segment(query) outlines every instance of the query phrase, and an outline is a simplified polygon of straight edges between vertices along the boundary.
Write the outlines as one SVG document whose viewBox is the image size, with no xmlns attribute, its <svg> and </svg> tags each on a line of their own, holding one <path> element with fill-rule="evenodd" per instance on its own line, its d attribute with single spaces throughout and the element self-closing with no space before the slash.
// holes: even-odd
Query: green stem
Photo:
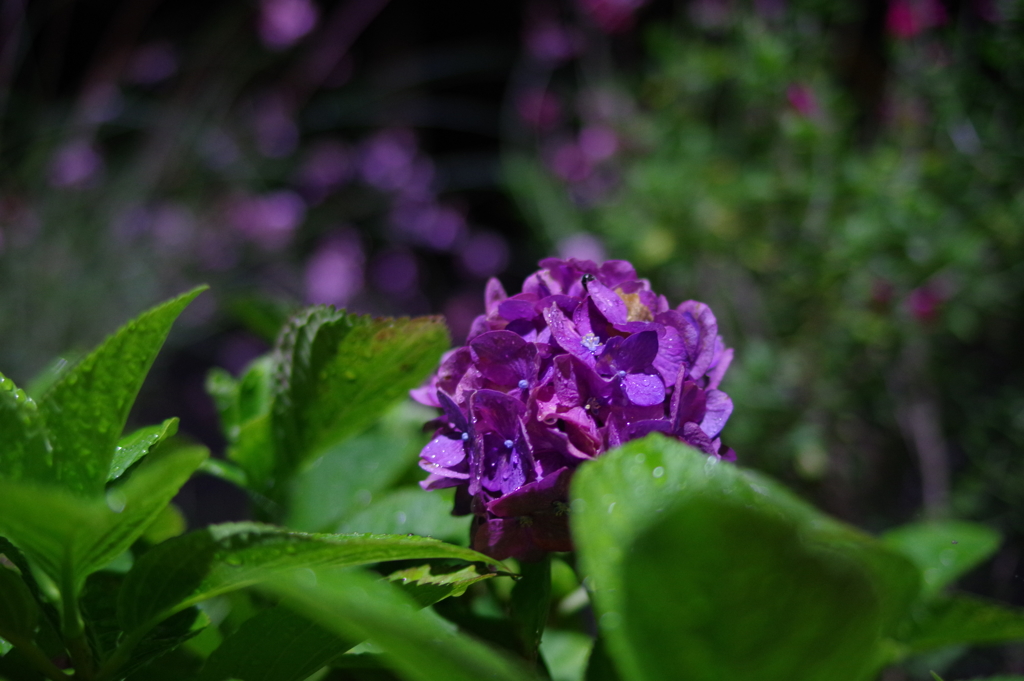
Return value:
<svg viewBox="0 0 1024 681">
<path fill-rule="evenodd" d="M 62 578 L 61 590 L 62 610 L 62 631 L 75 672 L 75 678 L 85 681 L 93 681 L 95 668 L 92 651 L 85 636 L 84 624 L 79 610 L 78 597 L 78 586 L 70 566 L 72 561 L 68 560 Z"/>
<path fill-rule="evenodd" d="M 520 639 L 524 656 L 533 668 L 537 666 L 541 638 L 549 616 L 551 597 L 551 564 L 550 555 L 546 555 L 539 562 L 521 562 L 521 577 L 511 592 L 510 613 L 513 625 Z"/>
</svg>

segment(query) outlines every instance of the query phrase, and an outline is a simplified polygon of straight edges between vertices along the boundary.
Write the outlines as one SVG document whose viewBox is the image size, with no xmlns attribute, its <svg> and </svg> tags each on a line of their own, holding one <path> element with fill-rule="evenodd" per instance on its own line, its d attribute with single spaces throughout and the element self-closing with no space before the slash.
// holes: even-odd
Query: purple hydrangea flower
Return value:
<svg viewBox="0 0 1024 681">
<path fill-rule="evenodd" d="M 611 260 L 600 265 L 588 260 L 550 258 L 540 262 L 541 270 L 528 277 L 521 292 L 509 297 L 496 279 L 490 279 L 485 294 L 486 312 L 473 322 L 466 345 L 448 352 L 427 384 L 411 392 L 416 401 L 442 410 L 442 415 L 427 425 L 437 432 L 421 453 L 420 466 L 430 474 L 421 484 L 427 490 L 456 487 L 455 514 L 473 514 L 472 547 L 496 558 L 537 559 L 545 552 L 571 550 L 567 500 L 571 474 L 579 465 L 627 441 L 657 431 L 687 443 L 712 457 L 735 460 L 732 450 L 722 445 L 719 435 L 733 410 L 731 399 L 718 388 L 734 354 L 724 345 L 711 309 L 703 303 L 689 300 L 672 309 L 664 296 L 656 295 L 628 262 Z"/>
</svg>

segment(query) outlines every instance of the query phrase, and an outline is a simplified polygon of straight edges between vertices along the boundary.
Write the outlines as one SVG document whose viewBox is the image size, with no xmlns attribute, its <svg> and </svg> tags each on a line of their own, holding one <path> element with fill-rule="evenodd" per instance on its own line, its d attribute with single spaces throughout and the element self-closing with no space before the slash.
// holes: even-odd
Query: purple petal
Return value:
<svg viewBox="0 0 1024 681">
<path fill-rule="evenodd" d="M 726 348 L 718 355 L 717 360 L 707 373 L 708 383 L 707 387 L 712 389 L 717 388 L 720 384 L 733 359 L 734 353 L 733 348 Z"/>
<path fill-rule="evenodd" d="M 427 478 L 419 483 L 422 489 L 429 491 L 454 487 L 463 484 L 461 480 L 431 473 Z"/>
<path fill-rule="evenodd" d="M 599 281 L 590 281 L 587 288 L 591 300 L 604 317 L 613 324 L 625 323 L 628 319 L 628 309 L 624 301 L 613 291 Z"/>
<path fill-rule="evenodd" d="M 443 468 L 452 468 L 465 460 L 465 445 L 462 439 L 454 439 L 446 435 L 438 435 L 426 445 L 420 453 L 420 457 L 430 463 Z M 449 477 L 457 477 L 468 478 L 466 474 L 457 474 Z M 445 475 L 438 470 L 438 474 Z"/>
<path fill-rule="evenodd" d="M 641 406 L 649 406 L 663 403 L 665 396 L 665 388 L 659 376 L 647 374 L 627 374 L 622 380 L 625 394 L 632 403 Z"/>
<path fill-rule="evenodd" d="M 706 454 L 711 455 L 716 453 L 711 440 L 696 423 L 689 422 L 684 425 L 682 435 L 684 441 L 690 445 Z"/>
<path fill-rule="evenodd" d="M 658 334 L 654 331 L 646 331 L 634 334 L 626 338 L 616 347 L 614 352 L 615 363 L 618 370 L 630 373 L 637 373 L 645 370 L 650 366 L 657 355 L 659 347 Z"/>
<path fill-rule="evenodd" d="M 470 400 L 470 408 L 477 434 L 495 433 L 503 440 L 515 440 L 519 434 L 519 423 L 525 411 L 525 405 L 518 400 L 503 393 L 487 389 L 480 389 L 473 394 Z"/>
<path fill-rule="evenodd" d="M 535 306 L 535 300 L 531 300 L 519 298 L 509 298 L 501 303 L 498 307 L 498 313 L 500 317 L 510 322 L 522 319 L 532 319 L 538 316 Z"/>
<path fill-rule="evenodd" d="M 702 421 L 706 412 L 706 394 L 694 381 L 680 381 L 681 385 L 677 385 L 675 393 L 672 400 L 671 411 L 675 431 L 681 433 L 686 423 L 698 423 Z"/>
<path fill-rule="evenodd" d="M 733 410 L 733 403 L 727 394 L 719 390 L 706 390 L 707 409 L 706 413 L 700 424 L 702 430 L 711 438 L 715 438 L 722 430 Z"/>
<path fill-rule="evenodd" d="M 508 296 L 499 280 L 492 276 L 487 283 L 485 291 L 485 309 L 487 314 L 491 314 L 501 302 L 505 300 Z"/>
<path fill-rule="evenodd" d="M 532 384 L 536 376 L 537 368 L 537 351 L 535 346 L 527 342 L 520 336 L 510 331 L 493 331 L 481 335 L 472 341 L 471 346 L 473 352 L 477 357 L 477 366 L 485 378 L 501 386 L 514 387 L 524 380 Z"/>
<path fill-rule="evenodd" d="M 525 485 L 501 498 L 490 502 L 487 506 L 488 511 L 499 517 L 508 517 L 525 515 L 540 512 L 553 512 L 555 502 L 566 500 L 572 471 L 566 467 L 559 470 L 541 479 Z"/>
<path fill-rule="evenodd" d="M 577 330 L 575 326 L 562 312 L 555 304 L 544 309 L 544 317 L 553 338 L 560 347 L 567 352 L 591 364 L 594 362 L 592 353 L 581 344 L 582 336 Z"/>
<path fill-rule="evenodd" d="M 675 385 L 681 367 L 686 354 L 684 346 L 678 330 L 671 326 L 665 326 L 659 325 L 657 354 L 652 363 L 654 367 L 662 377 L 666 385 Z"/>
<path fill-rule="evenodd" d="M 607 287 L 614 288 L 626 282 L 636 280 L 637 276 L 636 272 L 632 265 L 627 261 L 621 260 L 610 260 L 605 262 L 600 266 L 599 273 L 599 277 Z"/>
<path fill-rule="evenodd" d="M 451 427 L 461 432 L 467 433 L 473 436 L 473 427 L 462 410 L 448 394 L 439 389 L 436 394 L 440 406 L 444 412 L 445 416 L 451 424 Z"/>
<path fill-rule="evenodd" d="M 703 376 L 712 362 L 717 334 L 717 322 L 712 311 L 706 304 L 691 300 L 680 304 L 677 308 L 684 322 L 684 326 L 681 332 L 688 354 L 690 363 L 689 372 L 692 378 L 696 379 Z"/>
</svg>

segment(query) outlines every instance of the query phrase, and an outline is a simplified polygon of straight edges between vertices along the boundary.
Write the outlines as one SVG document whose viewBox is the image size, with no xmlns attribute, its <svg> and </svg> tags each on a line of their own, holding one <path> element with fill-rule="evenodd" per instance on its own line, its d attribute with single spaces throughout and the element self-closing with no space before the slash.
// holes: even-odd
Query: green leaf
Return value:
<svg viewBox="0 0 1024 681">
<path fill-rule="evenodd" d="M 221 681 L 232 678 L 248 681 L 302 681 L 333 658 L 352 648 L 358 641 L 343 637 L 284 607 L 279 606 L 262 611 L 246 621 L 211 654 L 202 670 L 200 681 Z"/>
<path fill-rule="evenodd" d="M 454 633 L 445 622 L 429 611 L 418 610 L 415 602 L 392 587 L 358 571 L 319 570 L 313 574 L 292 573 L 278 577 L 263 588 L 282 597 L 283 603 L 341 636 L 354 640 L 370 639 L 387 653 L 385 661 L 404 678 L 414 681 L 479 681 L 484 678 L 499 681 L 526 681 L 534 678 L 515 661 L 466 636 Z"/>
<path fill-rule="evenodd" d="M 402 534 L 409 533 L 420 536 L 428 536 L 464 545 L 468 543 L 471 516 L 452 516 L 452 501 L 449 495 L 436 492 L 426 494 L 418 487 L 397 489 L 370 504 L 365 510 L 350 516 L 335 528 L 340 532 L 361 532 L 387 534 Z"/>
<path fill-rule="evenodd" d="M 881 543 L 816 511 L 770 479 L 708 457 L 676 441 L 656 434 L 630 443 L 580 468 L 572 489 L 572 525 L 582 570 L 586 576 L 612 653 L 624 679 L 659 678 L 657 669 L 646 667 L 664 651 L 652 655 L 645 644 L 628 631 L 631 625 L 643 629 L 637 609 L 642 602 L 663 616 L 669 606 L 690 613 L 689 599 L 703 597 L 686 589 L 713 575 L 744 593 L 756 591 L 761 580 L 749 558 L 763 559 L 772 571 L 764 577 L 781 586 L 774 600 L 765 594 L 764 609 L 778 618 L 774 625 L 766 620 L 767 631 L 808 631 L 799 621 L 802 614 L 812 619 L 821 613 L 808 603 L 806 612 L 788 610 L 798 598 L 786 584 L 785 560 L 795 559 L 808 576 L 820 574 L 825 583 L 845 584 L 864 601 L 850 604 L 857 627 L 846 633 L 853 641 L 865 642 L 860 635 L 878 617 L 872 636 L 894 629 L 918 594 L 918 571 L 907 559 L 886 549 Z M 709 633 L 747 626 L 746 611 L 760 612 L 762 606 L 735 608 L 731 593 L 712 588 L 707 599 L 721 598 L 720 608 L 693 608 L 690 617 L 721 617 L 721 621 L 704 623 Z M 778 542 L 777 548 L 751 537 L 749 547 L 724 536 L 708 536 L 691 518 L 706 518 L 711 527 L 745 517 Z M 629 584 L 626 575 L 659 593 L 668 588 L 662 600 L 626 602 L 638 586 Z M 862 661 L 880 653 L 868 641 L 866 649 L 834 678 L 855 678 Z M 680 636 L 671 653 L 678 655 L 710 644 L 687 628 L 694 641 Z M 683 562 L 646 567 L 632 555 L 634 543 L 652 559 Z M 695 533 L 690 543 L 660 519 L 670 516 Z M 721 665 L 740 664 L 735 650 L 725 649 L 715 655 Z M 676 568 L 687 576 L 662 587 L 660 579 L 668 579 Z M 686 668 L 693 679 L 710 678 L 704 670 Z M 692 575 L 690 566 L 703 565 L 707 576 Z M 673 622 L 660 622 L 669 631 L 680 631 Z M 720 499 L 740 508 L 717 508 Z M 742 641 L 721 640 L 721 645 L 743 645 Z M 765 660 L 767 671 L 779 661 Z M 724 515 L 717 521 L 713 513 L 720 509 Z M 776 676 L 749 676 L 752 680 Z M 723 671 L 719 678 L 733 678 Z M 630 626 L 622 621 L 628 614 Z"/>
<path fill-rule="evenodd" d="M 940 597 L 921 604 L 913 610 L 905 632 L 899 637 L 907 652 L 911 653 L 960 644 L 990 645 L 1024 640 L 1024 609 L 1014 608 L 966 595 L 959 595 L 951 597 Z"/>
<path fill-rule="evenodd" d="M 129 411 L 148 372 L 174 321 L 182 311 L 206 287 L 199 287 L 146 312 L 124 326 L 55 382 L 39 401 L 53 448 L 54 479 L 68 489 L 81 494 L 100 494 L 106 482 L 117 442 L 122 433 Z"/>
<path fill-rule="evenodd" d="M 276 351 L 278 363 L 273 412 L 274 429 L 280 477 L 284 477 L 319 455 L 328 447 L 367 428 L 392 404 L 403 397 L 432 371 L 450 341 L 441 318 L 430 317 L 391 319 L 352 315 L 326 307 L 315 307 L 290 322 L 282 332 Z"/>
<path fill-rule="evenodd" d="M 0 636 L 16 644 L 20 641 L 31 641 L 34 636 L 35 627 L 39 617 L 39 607 L 31 591 L 18 572 L 0 563 Z"/>
<path fill-rule="evenodd" d="M 126 481 L 112 488 L 106 497 L 84 498 L 57 486 L 0 480 L 0 531 L 31 558 L 63 589 L 71 588 L 64 598 L 75 597 L 86 576 L 104 566 L 130 546 L 170 501 L 195 469 L 207 455 L 205 448 L 194 447 L 175 450 L 157 457 L 148 457 Z"/>
<path fill-rule="evenodd" d="M 401 476 L 417 458 L 419 451 L 426 442 L 421 425 L 436 415 L 408 400 L 396 406 L 370 431 L 331 446 L 322 456 L 296 475 L 291 485 L 288 526 L 305 531 L 333 531 L 345 519 L 363 509 Z M 413 529 L 379 529 L 375 527 L 358 531 L 409 532 L 439 536 Z M 420 497 L 430 496 L 417 489 Z"/>
<path fill-rule="evenodd" d="M 584 681 L 588 659 L 591 654 L 595 641 L 589 636 L 580 632 L 559 630 L 549 628 L 544 631 L 543 639 L 540 646 L 541 654 L 550 673 L 552 681 Z"/>
<path fill-rule="evenodd" d="M 905 525 L 886 532 L 881 538 L 886 545 L 910 558 L 922 570 L 923 582 L 923 596 L 933 595 L 988 558 L 997 550 L 1001 540 L 999 533 L 988 526 L 964 521 L 933 521 Z"/>
<path fill-rule="evenodd" d="M 120 439 L 115 449 L 108 476 L 108 482 L 116 479 L 123 475 L 130 467 L 150 452 L 152 448 L 176 434 L 178 426 L 179 419 L 175 417 L 165 420 L 162 424 L 144 427 Z"/>
<path fill-rule="evenodd" d="M 630 546 L 624 566 L 622 612 L 604 611 L 601 624 L 611 640 L 625 641 L 638 666 L 626 678 L 647 679 L 746 679 L 752 681 L 832 681 L 864 679 L 870 670 L 881 624 L 880 602 L 867 576 L 856 561 L 828 547 L 812 544 L 792 520 L 707 494 L 692 497 L 670 509 Z"/>
<path fill-rule="evenodd" d="M 471 584 L 474 584 L 500 575 L 492 572 L 482 572 L 474 565 L 457 568 L 446 568 L 427 564 L 394 572 L 388 575 L 387 579 L 424 607 L 431 605 L 447 598 L 461 596 Z"/>
<path fill-rule="evenodd" d="M 43 420 L 35 401 L 22 390 L 17 388 L 11 380 L 0 374 L 0 443 L 0 478 L 15 480 L 25 479 L 46 482 L 54 480 L 54 473 L 52 469 L 52 448 L 48 439 Z"/>
<path fill-rule="evenodd" d="M 550 556 L 545 556 L 542 560 L 535 562 L 521 562 L 520 567 L 521 577 L 513 587 L 510 600 L 510 617 L 519 639 L 525 656 L 532 665 L 536 661 L 542 636 L 549 616 L 551 596 L 551 565 Z"/>
<path fill-rule="evenodd" d="M 214 526 L 167 541 L 144 554 L 129 572 L 119 598 L 119 620 L 126 631 L 143 630 L 177 611 L 212 597 L 261 582 L 284 571 L 300 568 L 355 566 L 393 560 L 429 558 L 450 558 L 501 564 L 476 552 L 434 540 L 415 537 L 379 535 L 310 535 L 252 523 L 240 523 Z"/>
</svg>

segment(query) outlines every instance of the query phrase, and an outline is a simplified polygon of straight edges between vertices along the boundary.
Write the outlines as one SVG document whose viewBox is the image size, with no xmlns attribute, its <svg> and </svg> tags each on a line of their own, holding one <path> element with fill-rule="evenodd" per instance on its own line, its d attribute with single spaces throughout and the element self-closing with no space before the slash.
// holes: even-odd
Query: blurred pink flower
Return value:
<svg viewBox="0 0 1024 681">
<path fill-rule="evenodd" d="M 593 169 L 592 162 L 577 143 L 573 141 L 563 141 L 550 147 L 545 155 L 548 168 L 558 177 L 567 182 L 573 183 L 580 182 L 589 177 Z"/>
<path fill-rule="evenodd" d="M 472 275 L 481 279 L 485 279 L 496 275 L 503 271 L 507 264 L 509 252 L 506 240 L 499 234 L 488 231 L 481 231 L 471 235 L 462 246 L 459 253 L 461 263 L 464 269 Z"/>
<path fill-rule="evenodd" d="M 141 85 L 151 85 L 161 82 L 174 75 L 178 68 L 178 58 L 177 53 L 173 45 L 167 41 L 159 40 L 142 45 L 132 56 L 128 64 L 125 75 L 127 81 Z"/>
<path fill-rule="evenodd" d="M 578 260 L 590 260 L 596 262 L 603 262 L 608 258 L 602 243 L 596 236 L 584 233 L 577 233 L 562 239 L 557 246 L 558 257 L 565 260 L 574 258 Z"/>
<path fill-rule="evenodd" d="M 788 86 L 786 90 L 786 97 L 791 107 L 799 114 L 804 117 L 810 118 L 817 114 L 818 110 L 818 104 L 813 90 L 804 84 L 794 83 Z"/>
<path fill-rule="evenodd" d="M 784 15 L 786 8 L 786 0 L 754 0 L 754 4 L 755 12 L 763 18 L 770 20 L 778 19 Z"/>
<path fill-rule="evenodd" d="M 400 193 L 408 197 L 428 197 L 434 174 L 434 168 L 431 161 L 420 154 L 414 133 L 406 129 L 392 129 L 380 132 L 363 143 L 360 156 L 359 169 L 363 181 L 380 190 Z"/>
<path fill-rule="evenodd" d="M 260 5 L 259 34 L 264 45 L 269 49 L 277 51 L 289 48 L 314 29 L 319 17 L 318 7 L 310 0 L 262 0 Z"/>
<path fill-rule="evenodd" d="M 306 206 L 300 196 L 293 191 L 283 190 L 259 196 L 244 197 L 234 200 L 228 211 L 228 218 L 232 226 L 239 232 L 266 250 L 271 251 L 279 250 L 289 243 L 294 232 L 305 218 Z"/>
<path fill-rule="evenodd" d="M 527 90 L 516 97 L 516 109 L 520 119 L 530 127 L 542 131 L 551 130 L 562 117 L 562 106 L 556 96 L 540 88 Z"/>
<path fill-rule="evenodd" d="M 608 126 L 600 125 L 592 125 L 584 128 L 579 135 L 579 147 L 583 154 L 591 161 L 598 163 L 612 157 L 618 152 L 619 142 L 616 132 Z"/>
<path fill-rule="evenodd" d="M 453 208 L 428 201 L 398 201 L 392 211 L 391 222 L 399 233 L 415 243 L 424 245 L 439 251 L 449 251 L 466 231 L 466 222 L 462 214 Z"/>
<path fill-rule="evenodd" d="M 886 22 L 889 32 L 899 39 L 909 39 L 928 29 L 944 24 L 947 20 L 946 10 L 939 0 L 892 0 L 888 8 Z"/>
<path fill-rule="evenodd" d="M 405 297 L 415 292 L 418 283 L 419 269 L 416 257 L 412 252 L 404 250 L 391 250 L 378 255 L 372 263 L 370 276 L 374 287 L 383 292 L 394 296 Z"/>
<path fill-rule="evenodd" d="M 72 141 L 59 148 L 51 160 L 49 167 L 49 181 L 52 186 L 60 188 L 79 188 L 88 184 L 97 177 L 104 167 L 103 158 L 92 143 L 87 140 L 82 139 Z"/>
<path fill-rule="evenodd" d="M 358 236 L 353 230 L 347 230 L 341 233 L 333 235 L 323 241 L 307 262 L 305 273 L 306 297 L 308 302 L 314 304 L 331 304 L 344 307 L 363 288 L 364 280 L 363 266 L 365 258 Z"/>
<path fill-rule="evenodd" d="M 633 27 L 635 11 L 646 4 L 646 0 L 578 0 L 578 4 L 599 29 L 607 33 L 616 33 L 628 30 Z"/>
<path fill-rule="evenodd" d="M 352 154 L 348 147 L 341 142 L 332 140 L 318 142 L 309 150 L 298 172 L 298 183 L 309 200 L 315 203 L 321 201 L 351 178 L 354 172 Z"/>
</svg>

